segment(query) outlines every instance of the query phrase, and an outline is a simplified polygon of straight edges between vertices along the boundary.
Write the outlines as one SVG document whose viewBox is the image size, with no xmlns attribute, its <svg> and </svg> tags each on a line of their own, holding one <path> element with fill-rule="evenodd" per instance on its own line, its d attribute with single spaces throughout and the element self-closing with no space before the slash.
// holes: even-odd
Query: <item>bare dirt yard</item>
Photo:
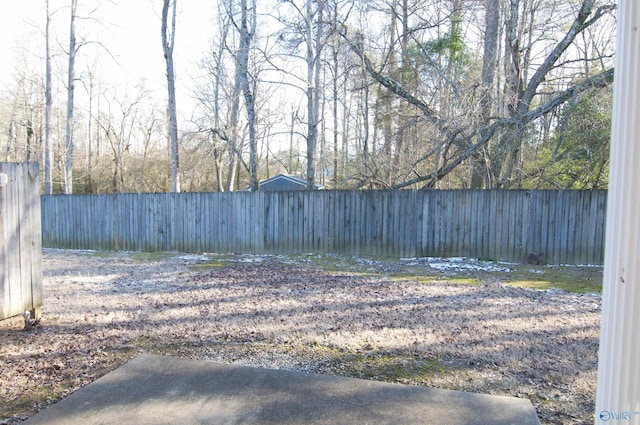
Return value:
<svg viewBox="0 0 640 425">
<path fill-rule="evenodd" d="M 143 352 L 272 368 L 278 368 L 528 398 L 534 405 L 543 424 L 593 423 L 601 300 L 598 293 L 603 270 L 597 267 L 555 267 L 512 265 L 461 259 L 410 259 L 382 260 L 323 255 L 273 256 L 109 253 L 45 250 L 43 257 L 45 303 L 41 324 L 26 332 L 22 317 L 0 321 L 0 425 L 16 424 Z"/>
</svg>

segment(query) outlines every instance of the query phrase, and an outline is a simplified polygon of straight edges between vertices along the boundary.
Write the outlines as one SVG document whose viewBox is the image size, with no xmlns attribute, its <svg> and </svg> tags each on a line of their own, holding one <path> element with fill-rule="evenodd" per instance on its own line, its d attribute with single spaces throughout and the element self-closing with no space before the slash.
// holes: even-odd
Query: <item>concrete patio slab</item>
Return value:
<svg viewBox="0 0 640 425">
<path fill-rule="evenodd" d="M 437 389 L 291 371 L 263 369 L 152 355 L 142 355 L 37 414 L 24 423 L 29 425 L 44 424 L 52 425 L 131 424 L 143 425 L 174 424 L 188 425 L 195 424 L 363 424 L 372 425 L 379 424 L 516 425 L 540 425 L 530 400 Z"/>
</svg>

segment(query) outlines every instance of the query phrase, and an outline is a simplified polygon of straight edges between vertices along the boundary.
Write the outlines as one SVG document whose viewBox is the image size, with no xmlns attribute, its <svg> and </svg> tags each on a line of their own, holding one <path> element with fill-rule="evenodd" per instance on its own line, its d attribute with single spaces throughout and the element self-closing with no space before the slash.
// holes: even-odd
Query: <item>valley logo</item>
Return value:
<svg viewBox="0 0 640 425">
<path fill-rule="evenodd" d="M 599 418 L 604 422 L 615 420 L 615 421 L 620 420 L 629 421 L 636 415 L 640 415 L 640 411 L 630 412 L 611 412 L 606 410 L 600 411 Z"/>
</svg>

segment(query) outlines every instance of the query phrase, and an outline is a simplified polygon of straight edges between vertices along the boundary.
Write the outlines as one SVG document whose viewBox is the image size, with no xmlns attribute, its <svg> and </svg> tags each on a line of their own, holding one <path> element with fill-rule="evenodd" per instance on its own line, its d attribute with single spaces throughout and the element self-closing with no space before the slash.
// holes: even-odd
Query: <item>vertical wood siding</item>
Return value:
<svg viewBox="0 0 640 425">
<path fill-rule="evenodd" d="M 38 163 L 0 163 L 0 186 L 0 320 L 30 311 L 33 316 L 38 316 L 42 302 L 41 236 L 39 176 Z"/>
<path fill-rule="evenodd" d="M 482 191 L 460 190 L 424 191 L 401 190 L 397 191 L 289 191 L 273 192 L 86 195 L 58 195 L 42 197 L 43 245 L 47 247 L 106 250 L 269 253 L 278 254 L 303 253 L 316 251 L 357 255 L 384 256 L 459 256 L 515 262 L 538 261 L 553 264 L 602 264 L 606 201 L 606 191 Z"/>
</svg>

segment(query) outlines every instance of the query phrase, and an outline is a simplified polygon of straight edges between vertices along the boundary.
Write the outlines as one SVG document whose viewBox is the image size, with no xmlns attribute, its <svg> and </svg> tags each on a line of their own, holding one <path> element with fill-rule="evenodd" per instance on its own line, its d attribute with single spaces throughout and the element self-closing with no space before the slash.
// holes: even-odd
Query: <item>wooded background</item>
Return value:
<svg viewBox="0 0 640 425">
<path fill-rule="evenodd" d="M 461 256 L 490 260 L 559 264 L 602 264 L 605 227 L 606 191 L 498 190 L 439 190 L 427 191 L 405 190 L 330 191 L 241 192 L 231 193 L 178 193 L 93 195 L 55 195 L 42 197 L 43 246 L 54 248 L 121 250 L 273 254 L 285 254 L 318 252 L 369 256 L 414 257 L 434 256 L 453 257 Z"/>
<path fill-rule="evenodd" d="M 43 166 L 44 193 L 101 193 L 183 191 L 234 191 L 285 171 L 330 188 L 502 188 L 595 189 L 607 186 L 616 3 L 606 0 L 219 0 L 209 27 L 198 29 L 211 35 L 210 49 L 191 59 L 199 65 L 186 79 L 193 85 L 174 87 L 173 74 L 180 75 L 186 64 L 174 60 L 173 40 L 181 38 L 180 9 L 191 7 L 191 2 L 164 0 L 161 19 L 159 8 L 136 17 L 156 19 L 157 55 L 166 57 L 166 86 L 158 90 L 150 79 L 132 81 L 125 76 L 104 74 L 102 65 L 119 57 L 100 37 L 99 28 L 118 33 L 117 22 L 108 22 L 102 12 L 118 3 L 93 0 L 45 0 L 29 22 L 30 34 L 17 47 L 13 81 L 4 81 L 0 94 L 0 161 L 39 161 Z"/>
</svg>

